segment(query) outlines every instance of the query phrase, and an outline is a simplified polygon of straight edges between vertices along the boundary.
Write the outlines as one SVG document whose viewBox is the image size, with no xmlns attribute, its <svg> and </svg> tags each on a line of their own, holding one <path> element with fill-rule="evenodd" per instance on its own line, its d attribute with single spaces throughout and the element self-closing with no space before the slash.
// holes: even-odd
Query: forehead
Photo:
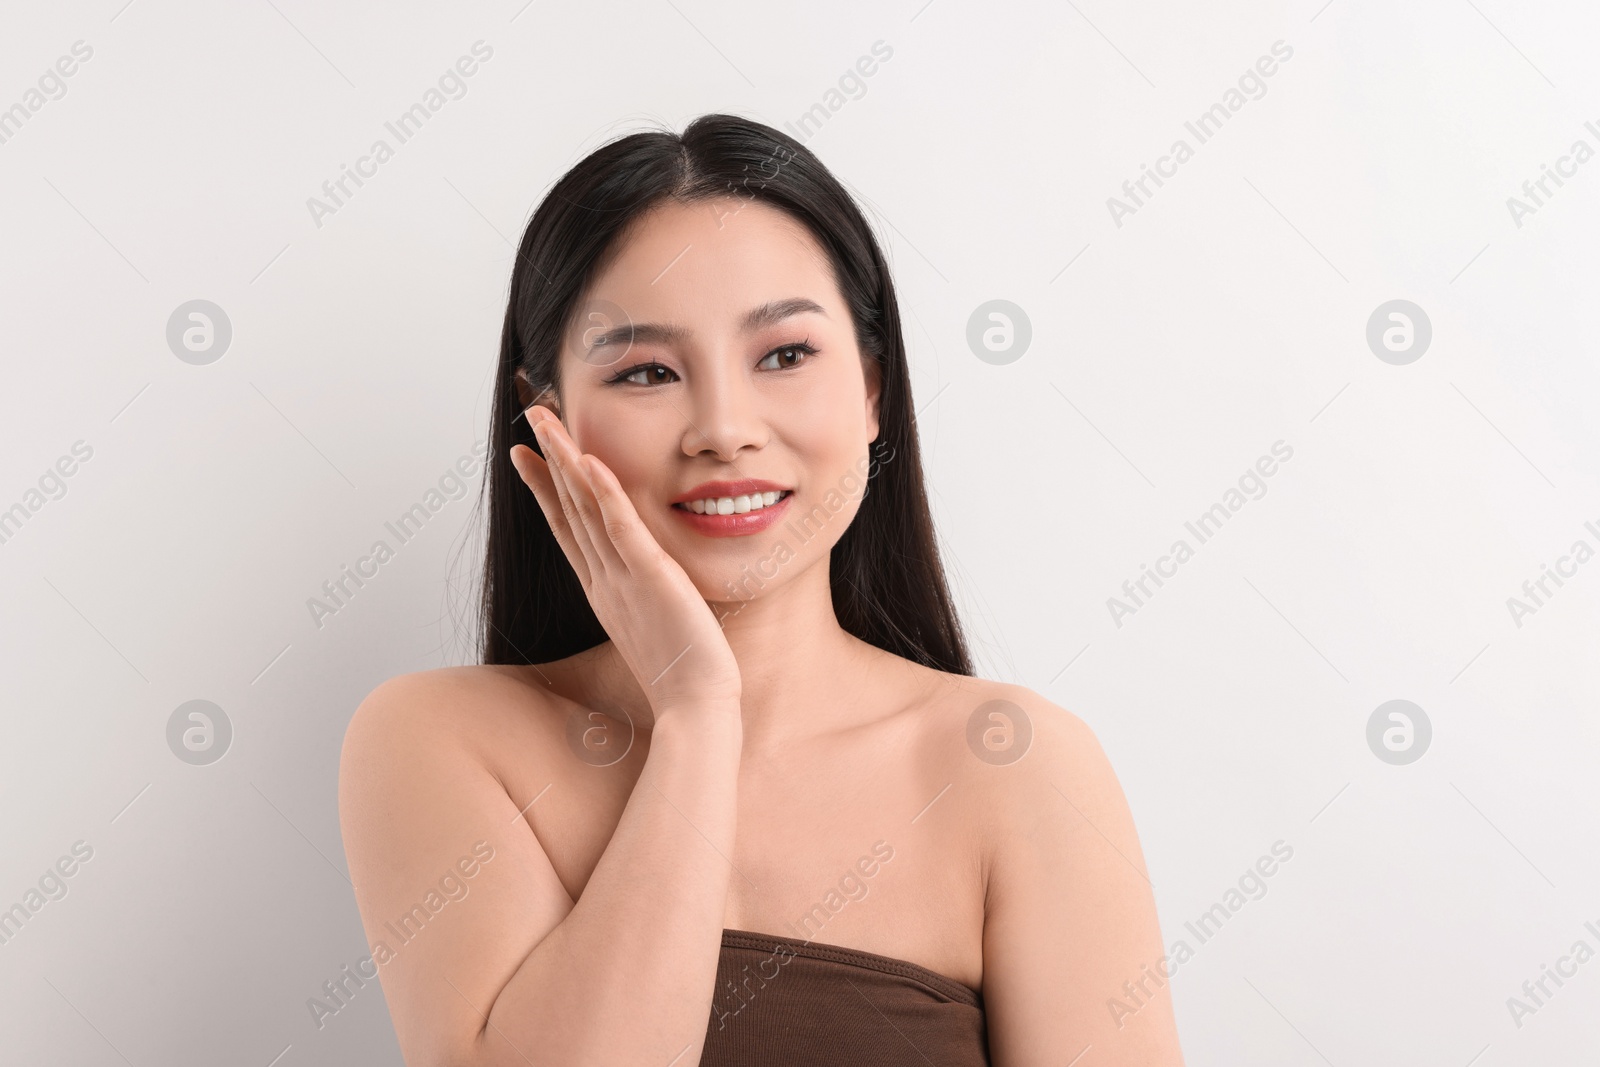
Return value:
<svg viewBox="0 0 1600 1067">
<path fill-rule="evenodd" d="M 751 309 L 774 299 L 807 296 L 830 310 L 843 305 L 828 258 L 808 228 L 784 211 L 747 198 L 730 196 L 688 204 L 669 201 L 650 210 L 624 232 L 591 285 L 589 296 L 617 304 L 634 322 L 666 319 L 733 324 Z"/>
</svg>

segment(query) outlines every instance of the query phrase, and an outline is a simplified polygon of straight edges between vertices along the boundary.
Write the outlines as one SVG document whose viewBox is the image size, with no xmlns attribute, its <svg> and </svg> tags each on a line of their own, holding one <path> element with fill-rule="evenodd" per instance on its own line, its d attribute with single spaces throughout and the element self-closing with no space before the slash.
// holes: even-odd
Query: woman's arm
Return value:
<svg viewBox="0 0 1600 1067">
<path fill-rule="evenodd" d="M 995 798 L 984 938 L 984 995 L 991 1056 L 995 1067 L 1078 1063 L 1100 1067 L 1182 1067 L 1182 1063 L 1153 894 L 1131 814 L 1116 777 L 1094 734 L 1081 720 L 1021 687 L 1007 687 L 1004 696 L 1026 712 L 1034 730 L 1029 751 L 1014 764 L 980 768 Z"/>
<path fill-rule="evenodd" d="M 356 899 L 401 1046 L 408 1064 L 459 1067 L 698 1063 L 710 1013 L 735 828 L 735 794 L 742 734 L 737 708 L 705 708 L 693 716 L 674 711 L 656 724 L 645 766 L 604 853 L 575 906 L 519 808 L 533 797 L 511 798 L 480 755 L 461 739 L 463 718 L 505 716 L 507 707 L 526 709 L 531 691 L 500 675 L 457 670 L 406 676 L 381 686 L 361 705 L 347 732 L 340 774 L 341 821 Z M 548 809 L 573 802 L 550 791 L 538 801 Z"/>
<path fill-rule="evenodd" d="M 379 688 L 359 709 L 347 733 L 341 769 L 341 818 L 358 905 L 374 949 L 399 1040 L 410 1063 L 456 1066 L 698 1063 L 709 1020 L 733 846 L 742 733 L 739 668 L 719 623 L 684 571 L 654 540 L 611 471 L 579 450 L 552 412 L 536 404 L 526 413 L 545 455 L 518 444 L 508 456 L 533 493 L 600 623 L 645 693 L 654 722 L 648 756 L 604 851 L 575 905 L 522 813 L 534 798 L 513 800 L 491 770 L 505 754 L 472 750 L 514 733 L 507 716 L 557 711 L 527 704 L 545 699 L 492 672 L 439 672 L 402 679 Z M 450 872 L 468 872 L 467 848 L 487 854 L 470 897 Z M 387 931 L 402 942 L 391 959 L 376 946 Z M 441 870 L 460 899 L 431 890 Z M 546 810 L 576 803 L 559 795 L 545 799 Z M 414 915 L 415 936 L 391 917 Z"/>
</svg>

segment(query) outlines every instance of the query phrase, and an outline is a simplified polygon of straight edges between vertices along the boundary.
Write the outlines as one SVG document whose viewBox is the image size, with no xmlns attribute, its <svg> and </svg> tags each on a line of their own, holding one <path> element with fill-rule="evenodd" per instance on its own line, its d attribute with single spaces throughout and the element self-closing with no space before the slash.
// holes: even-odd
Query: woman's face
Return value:
<svg viewBox="0 0 1600 1067">
<path fill-rule="evenodd" d="M 641 218 L 623 237 L 581 301 L 563 347 L 559 415 L 577 445 L 612 469 L 647 528 L 710 601 L 745 600 L 786 582 L 826 555 L 855 515 L 865 483 L 870 443 L 877 437 L 877 376 L 865 374 L 852 321 L 825 253 L 802 224 L 759 201 L 730 197 L 690 204 L 667 202 Z M 734 497 L 734 515 L 712 504 L 701 515 L 685 500 Z M 740 513 L 751 486 L 705 484 L 759 481 L 766 492 Z M 774 505 L 755 508 L 780 490 L 788 493 Z"/>
</svg>

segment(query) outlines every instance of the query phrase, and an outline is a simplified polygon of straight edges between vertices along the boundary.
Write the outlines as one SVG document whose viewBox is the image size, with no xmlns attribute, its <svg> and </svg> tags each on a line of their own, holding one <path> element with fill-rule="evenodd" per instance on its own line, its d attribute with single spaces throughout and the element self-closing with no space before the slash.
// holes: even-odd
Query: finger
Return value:
<svg viewBox="0 0 1600 1067">
<path fill-rule="evenodd" d="M 592 464 L 600 464 L 596 457 L 585 454 L 575 457 L 571 467 L 575 476 L 569 483 L 569 488 L 575 489 L 575 499 L 589 535 L 591 545 L 601 568 L 608 571 L 625 573 L 629 570 L 621 557 L 608 529 L 608 522 L 599 499 L 600 489 Z"/>
<path fill-rule="evenodd" d="M 554 481 L 555 476 L 547 460 L 530 447 L 519 445 L 511 449 L 512 462 L 526 485 L 532 490 L 554 536 L 585 588 L 589 586 L 590 575 L 587 560 L 573 534 Z"/>
<path fill-rule="evenodd" d="M 573 448 L 556 419 L 543 419 L 536 425 L 535 432 L 546 455 L 552 476 L 571 535 L 586 562 L 587 574 L 592 575 L 603 565 L 595 551 L 588 528 L 578 508 L 571 470 Z"/>
<path fill-rule="evenodd" d="M 585 522 L 590 544 L 603 567 L 629 571 L 607 531 L 607 519 L 599 500 L 600 487 L 589 462 L 599 463 L 598 458 L 580 454 L 558 418 L 547 407 L 535 404 L 526 411 L 530 422 L 536 426 L 543 423 L 545 434 L 557 433 L 562 440 L 554 447 L 569 446 L 557 456 L 569 462 L 562 470 L 565 485 Z M 627 500 L 613 474 L 612 482 L 625 504 Z"/>
<path fill-rule="evenodd" d="M 565 519 L 547 461 L 529 446 L 518 444 L 509 449 L 510 459 L 519 476 L 533 494 L 552 531 L 560 542 L 570 540 L 570 533 L 566 528 Z"/>
<path fill-rule="evenodd" d="M 554 482 L 554 476 L 547 461 L 526 445 L 516 445 L 510 451 L 511 461 L 524 482 L 534 494 L 552 532 L 586 590 L 590 584 L 590 574 L 586 557 L 574 537 Z"/>
<path fill-rule="evenodd" d="M 580 453 L 563 429 L 561 433 L 562 439 L 556 444 L 565 486 L 578 513 L 588 540 L 592 562 L 597 569 L 617 569 L 625 567 L 606 529 L 606 521 L 599 504 L 596 485 L 589 463 L 599 461 L 594 457 Z M 546 433 L 550 432 L 551 426 L 546 422 Z"/>
<path fill-rule="evenodd" d="M 631 575 L 647 572 L 662 550 L 643 522 L 613 473 L 596 456 L 585 456 L 585 462 L 603 520 L 602 528 L 607 540 L 614 548 L 622 568 Z"/>
</svg>

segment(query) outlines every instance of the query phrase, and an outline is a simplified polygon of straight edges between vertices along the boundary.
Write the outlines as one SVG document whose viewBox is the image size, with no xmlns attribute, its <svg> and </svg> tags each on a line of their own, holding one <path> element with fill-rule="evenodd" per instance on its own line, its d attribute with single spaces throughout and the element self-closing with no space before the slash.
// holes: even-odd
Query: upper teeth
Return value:
<svg viewBox="0 0 1600 1067">
<path fill-rule="evenodd" d="M 694 513 L 723 515 L 734 514 L 741 514 L 775 504 L 784 495 L 782 491 L 771 491 L 763 493 L 702 499 L 688 502 L 685 506 Z"/>
</svg>

